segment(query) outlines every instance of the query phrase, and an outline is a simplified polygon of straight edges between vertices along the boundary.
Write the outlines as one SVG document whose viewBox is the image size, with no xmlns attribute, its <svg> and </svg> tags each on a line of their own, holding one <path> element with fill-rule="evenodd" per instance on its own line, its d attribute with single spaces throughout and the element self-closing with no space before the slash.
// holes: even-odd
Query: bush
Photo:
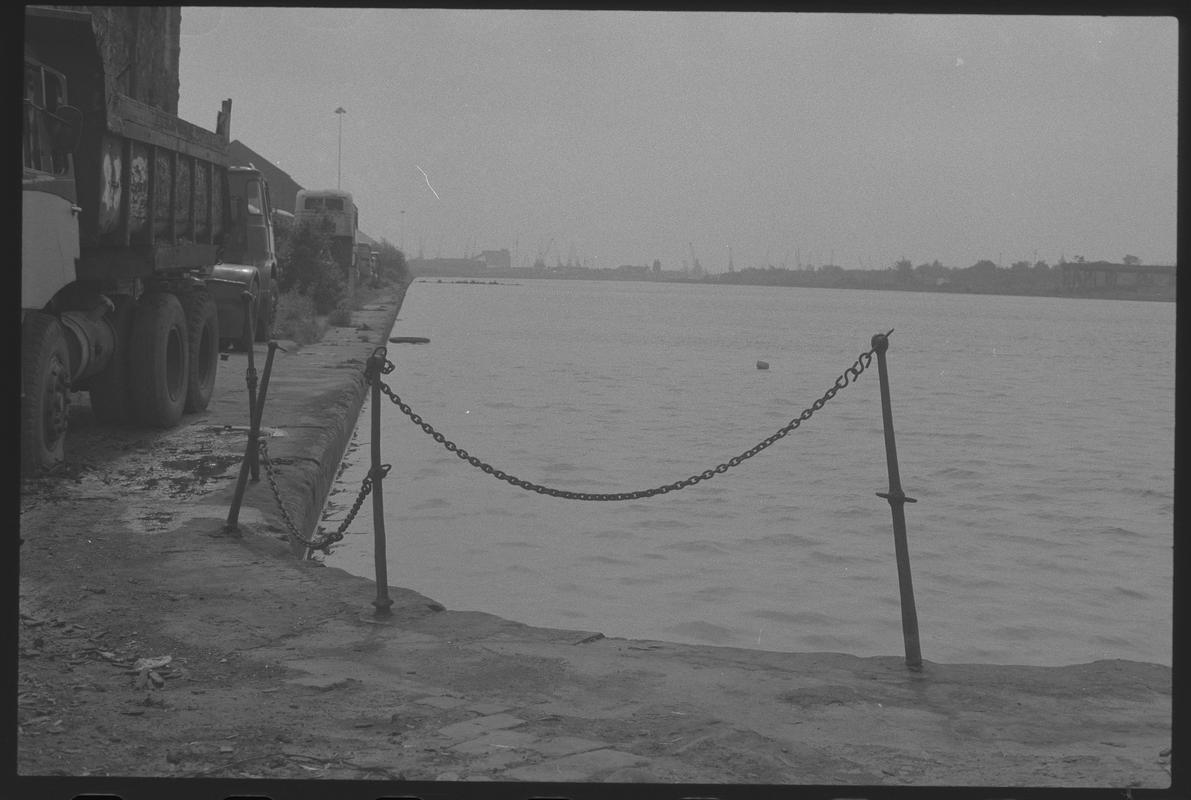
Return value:
<svg viewBox="0 0 1191 800">
<path fill-rule="evenodd" d="M 383 280 L 391 281 L 397 283 L 407 283 L 409 278 L 409 268 L 404 253 L 399 249 L 386 240 L 382 239 L 378 246 L 378 260 L 380 264 L 380 273 Z"/>
<path fill-rule="evenodd" d="M 282 292 L 295 291 L 310 298 L 316 314 L 326 314 L 333 310 L 344 297 L 347 288 L 346 281 L 339 267 L 332 259 L 329 238 L 307 225 L 297 227 L 284 244 L 281 259 L 285 266 L 278 284 Z"/>
</svg>

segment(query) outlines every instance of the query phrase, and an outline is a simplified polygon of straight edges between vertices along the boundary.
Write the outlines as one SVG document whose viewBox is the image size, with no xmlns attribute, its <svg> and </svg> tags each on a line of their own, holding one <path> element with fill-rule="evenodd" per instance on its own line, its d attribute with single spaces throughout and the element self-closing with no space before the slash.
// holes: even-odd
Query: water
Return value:
<svg viewBox="0 0 1191 800">
<path fill-rule="evenodd" d="M 528 280 L 479 285 L 420 281 L 411 287 L 393 334 L 430 337 L 430 345 L 390 345 L 395 370 L 385 380 L 413 409 L 462 448 L 516 477 L 572 491 L 615 492 L 656 487 L 714 467 L 765 439 L 820 397 L 877 333 L 893 329 L 888 359 L 902 485 L 919 503 L 905 505 L 923 656 L 931 661 L 1059 665 L 1112 657 L 1171 664 L 1175 304 L 1145 302 L 643 283 Z M 495 480 L 450 454 L 385 399 L 381 450 L 392 471 L 385 483 L 390 584 L 412 588 L 452 608 L 481 610 L 530 624 L 599 631 L 607 635 L 786 651 L 833 651 L 865 656 L 903 653 L 890 509 L 874 492 L 888 489 L 876 361 L 867 372 L 789 436 L 740 466 L 690 488 L 637 502 L 579 502 L 540 496 Z M 368 406 L 344 473 L 328 504 L 326 525 L 337 526 L 368 468 Z M 362 576 L 373 576 L 370 503 L 326 562 Z"/>
</svg>

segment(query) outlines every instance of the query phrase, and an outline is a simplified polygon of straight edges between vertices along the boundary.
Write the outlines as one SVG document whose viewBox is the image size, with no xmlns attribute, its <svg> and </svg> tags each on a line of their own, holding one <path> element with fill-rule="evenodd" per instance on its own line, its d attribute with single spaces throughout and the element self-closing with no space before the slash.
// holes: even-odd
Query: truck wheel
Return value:
<svg viewBox="0 0 1191 800">
<path fill-rule="evenodd" d="M 59 322 L 52 316 L 39 312 L 26 314 L 22 330 L 21 441 L 22 473 L 31 475 L 43 469 L 64 461 L 64 444 L 69 414 L 70 370 L 69 355 L 64 335 Z"/>
<path fill-rule="evenodd" d="M 178 299 L 172 294 L 155 292 L 143 295 L 134 315 L 130 356 L 132 399 L 137 420 L 150 426 L 171 427 L 180 420 L 186 402 L 189 373 L 189 353 L 186 317 Z"/>
<path fill-rule="evenodd" d="M 263 294 L 259 294 L 256 313 L 256 322 L 255 341 L 266 342 L 270 336 L 278 305 L 278 295 L 276 285 L 272 283 L 269 290 Z"/>
<path fill-rule="evenodd" d="M 186 317 L 189 351 L 188 355 L 189 369 L 188 386 L 184 408 L 185 412 L 199 412 L 206 409 L 213 394 L 219 359 L 218 309 L 210 292 L 204 289 L 195 291 L 182 297 L 182 304 Z"/>
<path fill-rule="evenodd" d="M 123 424 L 129 422 L 131 418 L 129 351 L 131 340 L 134 303 L 130 298 L 123 298 L 116 302 L 116 309 L 112 314 L 112 321 L 116 336 L 115 352 L 104 371 L 90 381 L 89 391 L 92 410 L 97 421 L 106 424 Z"/>
</svg>

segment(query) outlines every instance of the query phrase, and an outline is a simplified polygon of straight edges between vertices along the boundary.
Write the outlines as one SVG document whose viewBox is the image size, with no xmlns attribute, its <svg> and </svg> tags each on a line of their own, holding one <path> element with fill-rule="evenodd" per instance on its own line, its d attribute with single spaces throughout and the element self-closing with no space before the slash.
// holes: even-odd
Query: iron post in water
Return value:
<svg viewBox="0 0 1191 800">
<path fill-rule="evenodd" d="M 372 504 L 374 531 L 374 550 L 377 596 L 373 603 L 375 607 L 375 616 L 390 616 L 393 602 L 388 595 L 386 540 L 382 485 L 385 471 L 380 462 L 381 390 L 380 384 L 381 368 L 386 352 L 384 347 L 375 350 L 367 365 L 367 374 L 371 384 L 371 452 Z"/>
<path fill-rule="evenodd" d="M 905 502 L 918 502 L 913 498 L 907 497 L 901 487 L 894 435 L 886 360 L 885 355 L 888 348 L 887 334 L 875 334 L 871 341 L 878 363 L 886 455 L 889 478 L 889 492 L 876 495 L 888 500 L 891 508 L 894 534 L 896 560 L 898 572 L 902 623 L 907 667 L 913 670 L 920 670 L 922 666 L 918 625 L 910 567 L 904 509 Z"/>
</svg>

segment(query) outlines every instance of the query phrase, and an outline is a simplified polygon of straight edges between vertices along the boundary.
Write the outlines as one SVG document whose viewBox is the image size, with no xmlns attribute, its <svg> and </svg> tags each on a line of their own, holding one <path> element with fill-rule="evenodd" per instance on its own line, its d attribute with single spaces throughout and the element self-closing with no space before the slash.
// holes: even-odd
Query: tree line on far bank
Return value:
<svg viewBox="0 0 1191 800">
<path fill-rule="evenodd" d="M 1140 258 L 1127 254 L 1119 265 L 1106 262 L 1088 262 L 1078 255 L 1072 263 L 1064 260 L 1054 267 L 1043 261 L 1018 261 L 1007 267 L 1001 267 L 991 260 L 982 260 L 967 268 L 945 267 L 938 261 L 916 265 L 903 258 L 886 270 L 848 270 L 835 265 L 793 270 L 771 266 L 764 268 L 752 267 L 730 272 L 704 276 L 702 281 L 729 284 L 775 285 L 832 288 L 894 289 L 1032 295 L 1053 295 L 1063 293 L 1062 275 L 1064 266 L 1074 263 L 1091 267 L 1140 266 Z M 1152 293 L 1161 295 L 1162 287 L 1157 285 Z"/>
</svg>

